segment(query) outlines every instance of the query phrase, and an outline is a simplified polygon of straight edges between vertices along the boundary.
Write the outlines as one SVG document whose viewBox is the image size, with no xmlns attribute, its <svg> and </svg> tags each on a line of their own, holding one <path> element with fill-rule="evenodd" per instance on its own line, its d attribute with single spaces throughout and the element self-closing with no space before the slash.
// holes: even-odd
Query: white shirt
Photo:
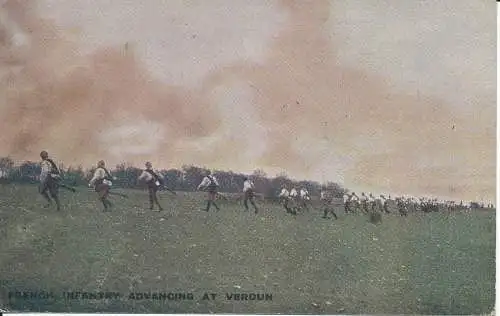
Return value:
<svg viewBox="0 0 500 316">
<path fill-rule="evenodd" d="M 44 183 L 52 169 L 52 166 L 49 161 L 45 160 L 42 160 L 41 165 L 40 163 L 41 167 L 40 182 Z"/>
<path fill-rule="evenodd" d="M 206 177 L 204 177 L 202 181 L 198 187 L 198 191 L 200 188 L 204 188 L 210 185 L 212 181 L 210 179 L 207 175 Z M 218 186 L 219 184 L 217 180 L 214 176 L 210 176 L 215 184 Z"/>
<path fill-rule="evenodd" d="M 244 180 L 243 188 L 243 192 L 246 192 L 251 189 L 254 189 L 254 183 L 250 180 L 246 180 L 245 182 Z"/>
<path fill-rule="evenodd" d="M 288 197 L 289 195 L 289 193 L 287 189 L 283 188 L 280 193 L 279 196 L 280 197 Z"/>
<path fill-rule="evenodd" d="M 301 188 L 300 193 L 301 198 L 305 198 L 308 197 L 309 194 L 307 190 L 306 189 L 302 189 Z"/>
<path fill-rule="evenodd" d="M 297 197 L 298 195 L 298 193 L 296 189 L 294 188 L 292 188 L 290 192 L 290 196 L 293 197 Z"/>
<path fill-rule="evenodd" d="M 102 168 L 97 168 L 94 173 L 93 178 L 90 180 L 89 185 L 93 186 L 95 182 L 102 179 L 105 179 L 107 175 L 106 176 L 106 171 Z M 111 181 L 107 180 L 107 184 L 111 186 Z"/>
<path fill-rule="evenodd" d="M 144 180 L 145 182 L 149 182 L 153 180 L 153 176 L 147 170 L 143 170 L 143 171 L 139 177 L 138 178 L 139 182 L 140 181 Z M 153 170 L 153 172 L 161 178 L 162 176 L 162 174 L 158 172 Z M 159 183 L 158 184 L 159 186 Z"/>
</svg>

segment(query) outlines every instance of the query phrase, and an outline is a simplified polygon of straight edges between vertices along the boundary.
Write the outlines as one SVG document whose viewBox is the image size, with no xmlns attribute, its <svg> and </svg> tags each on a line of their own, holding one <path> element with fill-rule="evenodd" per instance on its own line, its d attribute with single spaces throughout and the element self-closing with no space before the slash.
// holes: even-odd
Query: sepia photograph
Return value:
<svg viewBox="0 0 500 316">
<path fill-rule="evenodd" d="M 479 315 L 495 313 L 496 161 L 496 65 L 497 7 L 492 0 L 446 0 L 410 1 L 386 0 L 0 0 L 0 312 L 203 314 L 387 314 Z"/>
</svg>

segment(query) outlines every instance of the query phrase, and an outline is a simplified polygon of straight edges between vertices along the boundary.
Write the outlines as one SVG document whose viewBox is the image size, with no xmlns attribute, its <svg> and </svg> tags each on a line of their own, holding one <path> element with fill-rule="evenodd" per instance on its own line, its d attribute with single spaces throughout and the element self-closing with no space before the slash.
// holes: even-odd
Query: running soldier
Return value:
<svg viewBox="0 0 500 316">
<path fill-rule="evenodd" d="M 245 177 L 244 180 L 243 188 L 244 198 L 244 206 L 246 211 L 247 211 L 249 210 L 248 203 L 249 200 L 255 210 L 255 214 L 259 213 L 258 212 L 258 209 L 254 201 L 254 197 L 255 191 L 254 193 L 255 188 L 254 183 L 249 178 Z"/>
<path fill-rule="evenodd" d="M 350 194 L 346 192 L 343 196 L 344 200 L 344 210 L 346 214 L 353 213 L 354 213 L 353 205 L 352 205 L 355 200 L 357 197 L 355 193 L 356 192 L 353 192 Z"/>
<path fill-rule="evenodd" d="M 298 210 L 299 210 L 301 205 L 299 203 L 299 195 L 298 191 L 294 188 L 293 187 L 290 191 L 289 198 L 289 202 L 290 200 L 292 204 L 291 208 L 292 212 L 292 214 L 296 214 Z M 290 205 L 289 203 L 289 207 L 290 209 Z"/>
<path fill-rule="evenodd" d="M 372 212 L 378 211 L 379 205 L 377 200 L 373 195 L 372 193 L 369 193 L 369 197 L 368 198 L 370 210 Z"/>
<path fill-rule="evenodd" d="M 138 178 L 138 181 L 143 181 L 147 184 L 150 207 L 150 211 L 154 209 L 155 203 L 158 207 L 159 211 L 162 211 L 163 209 L 158 200 L 157 196 L 157 192 L 164 184 L 163 178 L 155 172 L 152 168 L 151 162 L 146 162 L 145 166 L 146 168 L 141 174 Z"/>
<path fill-rule="evenodd" d="M 47 203 L 45 206 L 45 208 L 52 206 L 52 199 L 55 201 L 57 210 L 60 211 L 59 191 L 59 182 L 61 178 L 61 173 L 59 169 L 56 165 L 53 160 L 48 157 L 48 153 L 45 151 L 43 151 L 39 154 L 42 160 L 41 165 L 40 183 L 39 190 L 40 194 L 46 199 Z"/>
<path fill-rule="evenodd" d="M 383 195 L 380 195 L 380 196 L 383 201 L 382 203 L 384 212 L 387 214 L 388 214 L 390 213 L 389 208 L 389 204 L 388 206 L 390 199 L 391 201 L 391 197 L 389 194 L 387 198 Z"/>
<path fill-rule="evenodd" d="M 407 206 L 406 203 L 402 197 L 398 197 L 394 200 L 396 200 L 396 202 L 399 212 L 401 216 L 407 216 L 408 214 Z"/>
<path fill-rule="evenodd" d="M 311 200 L 308 190 L 305 188 L 301 188 L 300 193 L 300 197 L 301 207 L 307 209 L 305 210 L 309 210 L 307 203 Z"/>
<path fill-rule="evenodd" d="M 289 207 L 290 196 L 290 192 L 287 190 L 285 186 L 283 186 L 281 191 L 279 194 L 280 203 L 283 205 L 287 213 L 292 213 L 292 211 Z"/>
<path fill-rule="evenodd" d="M 210 171 L 207 171 L 205 176 L 200 184 L 197 189 L 199 190 L 202 189 L 206 190 L 208 195 L 207 200 L 207 206 L 205 210 L 207 212 L 208 212 L 212 204 L 216 209 L 218 212 L 220 209 L 216 203 L 217 189 L 219 186 L 219 184 L 216 179 L 211 173 Z"/>
<path fill-rule="evenodd" d="M 369 213 L 368 208 L 368 198 L 363 191 L 360 198 L 361 208 L 361 209 L 365 214 Z"/>
<path fill-rule="evenodd" d="M 110 189 L 112 185 L 112 180 L 116 180 L 111 174 L 105 167 L 105 162 L 102 160 L 98 162 L 97 167 L 92 178 L 89 183 L 89 187 L 93 187 L 98 194 L 98 198 L 102 203 L 104 207 L 103 213 L 109 211 L 113 205 L 108 199 Z"/>
<path fill-rule="evenodd" d="M 330 190 L 322 189 L 320 193 L 320 199 L 322 207 L 324 214 L 321 218 L 328 218 L 327 214 L 330 212 L 336 220 L 338 218 L 335 212 L 332 204 L 333 200 L 333 194 Z"/>
</svg>

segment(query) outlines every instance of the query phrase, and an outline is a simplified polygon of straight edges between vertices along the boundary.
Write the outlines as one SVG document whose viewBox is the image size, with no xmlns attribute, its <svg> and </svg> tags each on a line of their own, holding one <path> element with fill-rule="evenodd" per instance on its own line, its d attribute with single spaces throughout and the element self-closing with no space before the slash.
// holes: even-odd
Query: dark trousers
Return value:
<svg viewBox="0 0 500 316">
<path fill-rule="evenodd" d="M 153 209 L 155 204 L 158 205 L 159 210 L 163 210 L 162 206 L 161 206 L 157 197 L 158 186 L 157 186 L 154 184 L 150 185 L 148 185 L 148 192 L 150 207 L 151 211 Z"/>
<path fill-rule="evenodd" d="M 112 205 L 112 204 L 108 199 L 110 187 L 106 184 L 102 183 L 96 185 L 95 190 L 98 194 L 98 197 L 99 199 L 102 203 L 104 207 L 104 210 L 107 211 Z"/>
<path fill-rule="evenodd" d="M 258 209 L 254 201 L 254 195 L 253 191 L 249 190 L 245 192 L 244 199 L 244 206 L 247 211 L 248 211 L 249 207 L 248 206 L 248 201 L 250 201 L 250 202 L 254 208 L 256 213 L 258 212 Z"/>
<path fill-rule="evenodd" d="M 215 201 L 216 199 L 217 193 L 215 190 L 211 190 L 209 189 L 207 193 L 207 205 L 205 211 L 209 211 L 211 206 L 213 205 L 217 210 L 220 210 L 219 206 L 217 205 Z"/>
<path fill-rule="evenodd" d="M 46 180 L 42 183 L 40 184 L 39 191 L 42 196 L 46 199 L 50 206 L 52 203 L 51 197 L 56 203 L 57 209 L 60 210 L 60 203 L 58 195 L 58 191 L 59 187 L 58 181 L 53 178 L 49 176 L 48 176 Z"/>
</svg>

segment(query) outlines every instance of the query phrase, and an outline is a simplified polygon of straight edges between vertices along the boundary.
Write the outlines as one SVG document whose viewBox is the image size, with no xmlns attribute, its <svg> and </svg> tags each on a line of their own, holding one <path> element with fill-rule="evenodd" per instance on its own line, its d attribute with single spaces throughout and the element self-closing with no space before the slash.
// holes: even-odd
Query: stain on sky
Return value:
<svg viewBox="0 0 500 316">
<path fill-rule="evenodd" d="M 69 39 L 71 30 L 57 29 L 52 21 L 42 19 L 30 2 L 10 0 L 2 5 L 4 18 L 0 31 L 0 68 L 2 84 L 0 90 L 3 101 L 0 105 L 0 155 L 10 155 L 16 159 L 37 159 L 40 149 L 47 149 L 67 164 L 89 166 L 102 157 L 112 163 L 127 161 L 139 166 L 148 159 L 158 167 L 177 167 L 189 163 L 233 170 L 285 170 L 293 177 L 340 181 L 348 187 L 374 191 L 443 196 L 461 199 L 494 199 L 495 189 L 495 106 L 483 106 L 469 116 L 451 111 L 452 107 L 443 100 L 423 95 L 418 97 L 395 92 L 383 77 L 339 64 L 326 26 L 329 16 L 329 3 L 325 1 L 280 1 L 279 6 L 287 15 L 286 24 L 268 45 L 262 62 L 241 60 L 212 70 L 197 88 L 169 85 L 155 78 L 134 52 L 134 46 L 126 43 L 116 46 L 102 47 L 90 54 L 79 54 L 79 42 Z M 12 37 L 20 31 L 24 37 Z"/>
</svg>

